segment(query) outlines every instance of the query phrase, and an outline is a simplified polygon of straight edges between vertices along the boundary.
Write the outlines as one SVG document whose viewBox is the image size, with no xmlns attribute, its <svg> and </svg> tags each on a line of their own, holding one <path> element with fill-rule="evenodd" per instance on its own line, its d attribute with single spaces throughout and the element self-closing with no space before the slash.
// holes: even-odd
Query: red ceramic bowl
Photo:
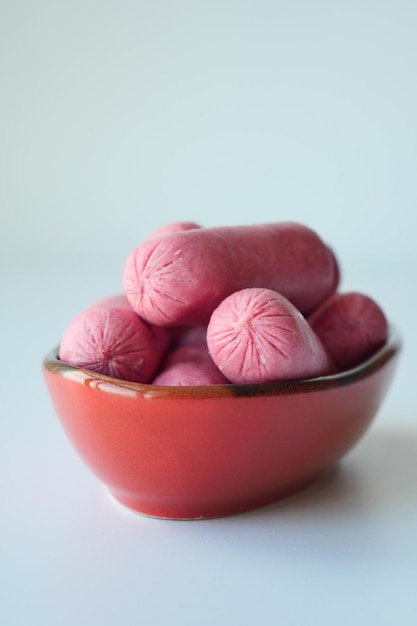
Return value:
<svg viewBox="0 0 417 626">
<path fill-rule="evenodd" d="M 339 460 L 363 435 L 379 408 L 392 379 L 400 348 L 399 336 L 391 329 L 389 340 L 374 356 L 359 366 L 341 374 L 313 379 L 253 385 L 226 385 L 194 387 L 165 387 L 126 382 L 63 363 L 58 358 L 56 348 L 44 360 L 43 371 L 53 404 L 69 439 L 85 462 L 119 502 L 140 513 L 163 518 L 188 519 L 217 517 L 245 511 L 284 497 L 308 485 Z"/>
</svg>

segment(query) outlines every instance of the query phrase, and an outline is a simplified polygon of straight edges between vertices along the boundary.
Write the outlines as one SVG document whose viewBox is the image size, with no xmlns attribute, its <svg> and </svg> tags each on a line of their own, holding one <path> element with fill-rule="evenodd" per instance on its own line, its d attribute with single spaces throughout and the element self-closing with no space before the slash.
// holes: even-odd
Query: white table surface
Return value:
<svg viewBox="0 0 417 626">
<path fill-rule="evenodd" d="M 369 433 L 345 458 L 337 470 L 310 489 L 290 499 L 235 517 L 195 522 L 162 521 L 134 514 L 117 505 L 81 462 L 64 435 L 53 410 L 41 374 L 41 359 L 58 341 L 65 325 L 88 302 L 119 289 L 117 272 L 99 272 L 87 263 L 82 270 L 68 263 L 60 267 L 2 267 L 1 347 L 2 415 L 1 421 L 0 484 L 0 624 L 12 626 L 147 624 L 240 625 L 275 623 L 287 626 L 308 624 L 335 625 L 362 624 L 414 626 L 417 622 L 417 418 L 411 367 L 417 346 L 413 312 L 401 303 L 402 285 L 386 276 L 371 284 L 383 302 L 388 289 L 394 294 L 390 311 L 404 338 L 404 348 L 395 382 Z"/>
</svg>

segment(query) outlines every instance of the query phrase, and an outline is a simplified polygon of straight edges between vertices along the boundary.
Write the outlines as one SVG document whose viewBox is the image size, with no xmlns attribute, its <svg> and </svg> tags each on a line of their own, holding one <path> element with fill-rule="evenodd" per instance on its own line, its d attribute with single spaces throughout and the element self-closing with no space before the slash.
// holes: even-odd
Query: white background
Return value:
<svg viewBox="0 0 417 626">
<path fill-rule="evenodd" d="M 0 247 L 2 379 L 0 621 L 6 625 L 93 624 L 249 624 L 281 621 L 286 624 L 416 624 L 417 608 L 413 584 L 417 576 L 417 417 L 414 388 L 417 335 L 415 328 L 417 253 L 415 240 L 417 200 L 417 4 L 411 0 L 346 2 L 257 0 L 73 2 L 1 0 L 0 11 Z M 43 355 L 56 344 L 70 318 L 93 300 L 121 289 L 121 274 L 127 253 L 154 229 L 181 218 L 209 225 L 294 220 L 309 224 L 335 249 L 342 269 L 342 288 L 363 290 L 377 300 L 402 333 L 404 347 L 397 377 L 373 428 L 332 477 L 291 501 L 233 518 L 197 523 L 166 522 L 134 516 L 114 504 L 77 458 L 58 425 L 39 371 Z"/>
</svg>

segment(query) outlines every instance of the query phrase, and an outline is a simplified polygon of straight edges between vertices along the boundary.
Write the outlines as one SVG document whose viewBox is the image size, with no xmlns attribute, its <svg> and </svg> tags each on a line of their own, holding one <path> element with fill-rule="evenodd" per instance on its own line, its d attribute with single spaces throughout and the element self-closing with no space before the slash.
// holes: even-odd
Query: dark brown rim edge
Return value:
<svg viewBox="0 0 417 626">
<path fill-rule="evenodd" d="M 238 397 L 249 397 L 279 395 L 310 392 L 349 385 L 372 374 L 381 368 L 401 350 L 401 339 L 395 327 L 390 326 L 389 336 L 386 343 L 371 357 L 356 367 L 341 373 L 309 379 L 280 381 L 258 384 L 238 384 L 172 387 L 130 382 L 100 374 L 65 363 L 58 358 L 59 347 L 56 347 L 47 354 L 43 361 L 43 367 L 47 370 L 86 385 L 98 387 L 103 390 L 122 393 L 130 392 L 129 395 L 145 396 L 149 398 L 167 397 L 192 399 L 203 398 Z"/>
</svg>

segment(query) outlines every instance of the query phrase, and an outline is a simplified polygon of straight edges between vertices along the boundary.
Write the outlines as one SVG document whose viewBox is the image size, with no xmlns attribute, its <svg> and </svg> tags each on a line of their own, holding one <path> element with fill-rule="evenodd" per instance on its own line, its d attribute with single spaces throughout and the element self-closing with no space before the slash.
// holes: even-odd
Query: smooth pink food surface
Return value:
<svg viewBox="0 0 417 626">
<path fill-rule="evenodd" d="M 339 274 L 334 255 L 314 231 L 300 224 L 281 222 L 252 226 L 202 228 L 172 234 L 143 244 L 132 251 L 127 258 L 123 275 L 123 287 L 134 311 L 151 323 L 163 325 L 202 325 L 207 324 L 211 314 L 221 301 L 235 291 L 249 287 L 260 287 L 273 289 L 286 297 L 302 312 L 310 312 L 336 290 Z"/>
<path fill-rule="evenodd" d="M 207 341 L 210 354 L 218 367 L 232 383 L 259 383 L 276 380 L 309 378 L 329 373 L 330 365 L 328 357 L 321 343 L 301 313 L 283 296 L 271 290 L 258 288 L 239 290 L 226 298 L 213 312 L 207 329 Z"/>
<path fill-rule="evenodd" d="M 149 382 L 154 376 L 167 347 L 168 335 L 166 329 L 152 327 L 133 312 L 125 296 L 116 295 L 96 302 L 74 318 L 64 331 L 60 346 L 59 357 L 62 361 L 99 373 L 134 382 Z"/>
<path fill-rule="evenodd" d="M 157 375 L 152 382 L 153 384 L 177 386 L 198 385 L 227 384 L 231 382 L 222 374 L 213 361 L 205 345 L 183 345 L 170 351 L 165 358 L 161 366 Z"/>
<path fill-rule="evenodd" d="M 359 364 L 384 344 L 388 335 L 388 323 L 382 310 L 376 302 L 368 296 L 357 292 L 347 292 L 333 295 L 308 317 L 308 321 L 311 327 L 320 339 L 338 371 L 342 371 Z"/>
<path fill-rule="evenodd" d="M 392 337 L 367 365 L 344 374 L 308 381 L 250 386 L 160 387 L 118 381 L 69 366 L 57 360 L 55 351 L 44 360 L 44 374 L 53 404 L 70 441 L 92 471 L 119 501 L 135 511 L 154 516 L 180 519 L 214 517 L 242 512 L 289 495 L 310 483 L 336 463 L 361 437 L 368 428 L 382 402 L 394 374 L 399 348 L 398 340 Z"/>
</svg>

